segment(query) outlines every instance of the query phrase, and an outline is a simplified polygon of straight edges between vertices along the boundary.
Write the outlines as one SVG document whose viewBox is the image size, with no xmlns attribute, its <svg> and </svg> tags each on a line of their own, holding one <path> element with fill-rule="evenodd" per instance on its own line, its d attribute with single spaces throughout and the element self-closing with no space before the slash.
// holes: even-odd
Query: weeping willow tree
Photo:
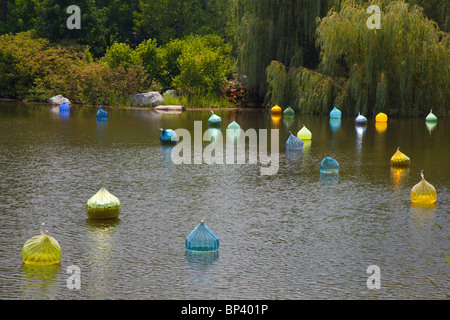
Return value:
<svg viewBox="0 0 450 320">
<path fill-rule="evenodd" d="M 301 66 L 306 66 L 313 68 L 317 65 L 319 56 L 315 46 L 316 17 L 325 16 L 333 4 L 338 4 L 339 0 L 235 0 L 234 30 L 236 37 L 238 59 L 237 66 L 240 73 L 247 76 L 247 85 L 250 91 L 263 97 L 267 90 L 266 67 L 274 60 L 278 61 L 289 67 L 295 68 Z"/>
<path fill-rule="evenodd" d="M 279 90 L 286 90 L 285 99 L 289 100 L 292 107 L 304 112 L 326 113 L 335 105 L 339 106 L 345 114 L 355 114 L 359 112 L 366 114 L 374 114 L 381 111 L 402 116 L 416 116 L 428 113 L 430 109 L 442 114 L 448 112 L 450 97 L 450 43 L 449 34 L 440 30 L 436 23 L 430 20 L 424 15 L 421 7 L 412 6 L 400 1 L 390 1 L 374 2 L 381 7 L 381 29 L 369 29 L 366 22 L 371 14 L 367 12 L 367 5 L 362 6 L 355 1 L 342 1 L 339 11 L 331 9 L 326 17 L 318 19 L 316 44 L 320 49 L 320 63 L 316 71 L 301 67 L 293 68 L 280 66 L 278 62 L 273 62 L 267 69 L 269 103 L 275 103 L 283 93 Z M 288 90 L 276 86 L 278 79 L 291 84 L 283 86 Z"/>
</svg>

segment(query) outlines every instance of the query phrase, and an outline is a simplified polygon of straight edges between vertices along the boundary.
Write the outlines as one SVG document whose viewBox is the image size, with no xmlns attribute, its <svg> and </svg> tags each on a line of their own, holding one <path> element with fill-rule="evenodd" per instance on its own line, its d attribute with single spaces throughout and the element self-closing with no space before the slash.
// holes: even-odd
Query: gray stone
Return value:
<svg viewBox="0 0 450 320">
<path fill-rule="evenodd" d="M 71 104 L 70 100 L 66 98 L 61 95 L 57 95 L 49 99 L 49 104 L 55 105 L 59 105 L 65 102 L 70 105 Z"/>
<path fill-rule="evenodd" d="M 142 93 L 136 94 L 131 97 L 131 104 L 134 106 L 151 106 L 155 107 L 160 105 L 164 102 L 164 98 L 162 96 L 159 92 L 148 92 L 146 93 Z"/>
<path fill-rule="evenodd" d="M 172 89 L 170 90 L 168 90 L 164 92 L 163 96 L 164 98 L 173 97 L 178 97 L 178 94 L 176 90 Z"/>
</svg>

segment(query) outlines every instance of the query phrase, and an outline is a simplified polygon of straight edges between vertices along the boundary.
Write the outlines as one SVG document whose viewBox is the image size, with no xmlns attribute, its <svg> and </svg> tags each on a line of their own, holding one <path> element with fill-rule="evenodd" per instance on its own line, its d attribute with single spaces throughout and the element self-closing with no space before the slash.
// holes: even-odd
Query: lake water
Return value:
<svg viewBox="0 0 450 320">
<path fill-rule="evenodd" d="M 450 185 L 449 119 L 440 119 L 434 128 L 427 126 L 424 120 L 389 120 L 387 127 L 377 126 L 371 118 L 365 128 L 355 128 L 354 118 L 344 118 L 338 126 L 325 117 L 298 115 L 292 120 L 274 118 L 264 111 L 216 111 L 223 118 L 222 133 L 231 121 L 236 120 L 243 130 L 279 128 L 279 170 L 275 175 L 261 176 L 261 164 L 174 164 L 171 159 L 171 148 L 159 143 L 160 127 L 193 130 L 195 121 L 202 121 L 205 132 L 211 111 L 189 111 L 178 115 L 162 114 L 149 110 L 109 109 L 109 121 L 96 122 L 96 108 L 73 107 L 68 118 L 47 105 L 0 103 L 0 299 L 274 299 L 445 299 L 445 292 L 450 294 Z M 21 250 L 24 243 L 39 232 L 40 223 L 45 223 L 48 234 L 57 239 L 62 247 L 62 258 L 59 265 L 48 267 L 31 267 L 22 264 Z M 99 190 L 101 183 L 122 202 L 122 211 L 118 220 L 98 222 L 88 220 L 85 210 L 86 201 Z M 185 251 L 185 237 L 201 220 L 220 237 L 220 248 L 216 254 L 192 254 Z M 420 170 L 436 189 L 438 200 L 435 207 L 411 207 L 410 190 L 420 179 Z M 296 133 L 304 124 L 313 134 L 312 143 L 296 154 L 286 153 L 285 144 L 290 131 Z M 326 155 L 340 162 L 340 174 L 330 179 L 319 174 L 319 164 Z M 412 159 L 410 169 L 391 170 L 389 160 L 398 148 Z M 380 267 L 380 290 L 369 290 L 367 268 L 373 265 Z M 81 278 L 81 289 L 68 289 L 69 266 L 79 266 Z"/>
</svg>

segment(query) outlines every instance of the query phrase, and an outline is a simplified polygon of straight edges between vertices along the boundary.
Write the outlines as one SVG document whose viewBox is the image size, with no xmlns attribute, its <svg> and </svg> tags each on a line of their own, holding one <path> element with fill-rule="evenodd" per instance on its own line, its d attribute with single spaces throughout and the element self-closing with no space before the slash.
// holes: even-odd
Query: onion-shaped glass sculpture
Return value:
<svg viewBox="0 0 450 320">
<path fill-rule="evenodd" d="M 390 162 L 391 166 L 409 166 L 410 164 L 410 158 L 400 151 L 399 148 L 398 148 L 394 155 L 391 158 Z"/>
<path fill-rule="evenodd" d="M 376 118 L 375 119 L 376 122 L 381 123 L 386 123 L 388 120 L 388 116 L 384 113 L 380 112 L 382 113 L 377 114 Z"/>
<path fill-rule="evenodd" d="M 120 214 L 121 210 L 121 203 L 119 199 L 104 188 L 103 184 L 100 190 L 86 202 L 86 211 L 89 218 L 94 219 L 113 219 L 117 218 Z"/>
<path fill-rule="evenodd" d="M 68 105 L 66 102 L 64 102 L 59 106 L 59 110 L 62 111 L 69 111 L 70 109 L 69 103 Z"/>
<path fill-rule="evenodd" d="M 338 108 L 334 107 L 332 111 L 330 113 L 330 118 L 335 119 L 341 119 L 342 113 Z"/>
<path fill-rule="evenodd" d="M 286 145 L 286 149 L 302 149 L 303 147 L 303 143 L 302 139 L 299 138 L 290 133 L 289 137 L 287 140 Z"/>
<path fill-rule="evenodd" d="M 429 122 L 437 122 L 438 120 L 437 116 L 433 114 L 432 109 L 426 118 L 426 121 Z"/>
<path fill-rule="evenodd" d="M 228 125 L 227 130 L 239 130 L 240 132 L 241 128 L 238 123 L 237 123 L 234 121 L 232 122 Z"/>
<path fill-rule="evenodd" d="M 213 126 L 218 127 L 216 126 L 221 126 L 222 122 L 222 121 L 221 117 L 217 115 L 211 110 L 212 114 L 213 115 L 209 118 L 208 123 L 209 126 Z"/>
<path fill-rule="evenodd" d="M 280 107 L 277 105 L 275 105 L 275 106 L 271 108 L 271 113 L 276 114 L 281 114 L 283 112 L 281 108 L 282 107 Z"/>
<path fill-rule="evenodd" d="M 57 240 L 50 236 L 46 235 L 43 229 L 44 225 L 43 223 L 40 227 L 41 234 L 33 237 L 27 241 L 24 245 L 22 249 L 22 259 L 25 264 L 34 265 L 49 265 L 58 264 L 61 259 L 61 248 Z"/>
<path fill-rule="evenodd" d="M 311 140 L 312 138 L 312 134 L 310 130 L 306 128 L 305 124 L 302 129 L 297 133 L 297 137 L 303 140 Z"/>
<path fill-rule="evenodd" d="M 359 113 L 355 120 L 356 124 L 362 125 L 367 123 L 367 118 L 364 116 L 360 114 Z"/>
<path fill-rule="evenodd" d="M 293 118 L 295 115 L 295 111 L 290 107 L 289 107 L 283 111 L 283 117 L 289 118 Z"/>
<path fill-rule="evenodd" d="M 325 157 L 322 161 L 320 167 L 320 173 L 326 173 L 324 174 L 331 173 L 338 173 L 339 171 L 339 162 L 334 159 L 329 157 Z"/>
<path fill-rule="evenodd" d="M 425 180 L 424 175 L 422 170 L 421 175 L 422 180 L 412 188 L 410 195 L 411 197 L 411 202 L 414 204 L 424 204 L 424 205 L 437 203 L 436 202 L 437 200 L 437 196 L 435 188 L 429 183 Z"/>
<path fill-rule="evenodd" d="M 98 111 L 96 115 L 96 118 L 99 120 L 104 120 L 108 119 L 108 115 L 107 111 L 106 111 L 100 106 Z"/>
<path fill-rule="evenodd" d="M 178 139 L 177 135 L 175 131 L 171 129 L 161 129 L 160 127 L 161 133 L 161 134 L 159 138 L 161 143 L 164 144 L 176 144 L 178 140 Z"/>
<path fill-rule="evenodd" d="M 203 220 L 202 220 L 198 226 L 187 235 L 186 239 L 185 244 L 187 251 L 202 252 L 213 252 L 218 251 L 219 247 L 219 239 L 217 235 L 211 230 L 207 227 Z"/>
</svg>

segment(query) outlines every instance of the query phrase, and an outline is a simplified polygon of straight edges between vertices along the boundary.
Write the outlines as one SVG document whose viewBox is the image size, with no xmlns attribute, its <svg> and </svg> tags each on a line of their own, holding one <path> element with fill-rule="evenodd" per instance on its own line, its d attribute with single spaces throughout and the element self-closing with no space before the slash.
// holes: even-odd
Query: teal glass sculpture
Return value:
<svg viewBox="0 0 450 320">
<path fill-rule="evenodd" d="M 213 126 L 218 127 L 216 126 L 221 126 L 222 122 L 222 121 L 221 117 L 217 115 L 212 111 L 212 116 L 209 118 L 208 123 L 209 126 Z"/>
<path fill-rule="evenodd" d="M 177 144 L 175 143 L 179 140 L 175 131 L 171 129 L 159 129 L 162 131 L 159 139 L 162 144 Z"/>
<path fill-rule="evenodd" d="M 213 252 L 218 251 L 219 247 L 219 239 L 217 235 L 210 229 L 206 225 L 203 220 L 202 220 L 198 226 L 187 235 L 185 243 L 186 247 L 186 250 L 196 252 Z"/>
<path fill-rule="evenodd" d="M 334 107 L 332 111 L 330 113 L 330 118 L 335 119 L 341 119 L 342 113 L 340 110 L 335 107 Z"/>
<path fill-rule="evenodd" d="M 339 171 L 339 162 L 334 159 L 329 157 L 325 157 L 322 161 L 320 167 L 320 173 L 326 173 L 324 174 L 331 173 L 338 173 Z"/>
</svg>

